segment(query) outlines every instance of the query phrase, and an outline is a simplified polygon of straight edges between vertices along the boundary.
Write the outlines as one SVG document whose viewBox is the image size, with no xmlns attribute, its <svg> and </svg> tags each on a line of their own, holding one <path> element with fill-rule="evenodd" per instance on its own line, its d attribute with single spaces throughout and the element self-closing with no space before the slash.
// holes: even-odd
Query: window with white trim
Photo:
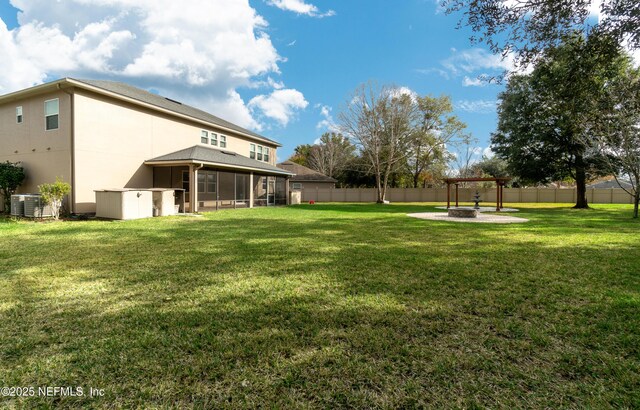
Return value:
<svg viewBox="0 0 640 410">
<path fill-rule="evenodd" d="M 208 144 L 209 140 L 208 136 L 208 132 L 206 130 L 202 130 L 201 133 L 201 143 L 204 144 Z"/>
<path fill-rule="evenodd" d="M 265 147 L 264 148 L 264 160 L 265 162 L 269 162 L 269 156 L 270 152 L 269 148 Z"/>
<path fill-rule="evenodd" d="M 45 101 L 44 105 L 45 111 L 45 130 L 53 130 L 59 128 L 59 99 L 54 99 Z"/>
<path fill-rule="evenodd" d="M 256 157 L 256 145 L 254 144 L 250 144 L 250 157 L 251 159 L 255 159 Z"/>
<path fill-rule="evenodd" d="M 222 135 L 220 135 L 219 138 L 219 144 L 220 148 L 226 148 L 227 145 L 226 140 L 226 136 Z"/>
<path fill-rule="evenodd" d="M 258 146 L 257 156 L 257 160 L 262 161 L 263 159 L 263 148 L 262 146 Z"/>
<path fill-rule="evenodd" d="M 210 134 L 210 144 L 213 146 L 217 146 L 218 144 L 218 136 L 216 133 L 212 132 Z"/>
<path fill-rule="evenodd" d="M 19 124 L 23 122 L 23 108 L 22 106 L 18 106 L 17 108 L 16 106 L 16 122 Z"/>
</svg>

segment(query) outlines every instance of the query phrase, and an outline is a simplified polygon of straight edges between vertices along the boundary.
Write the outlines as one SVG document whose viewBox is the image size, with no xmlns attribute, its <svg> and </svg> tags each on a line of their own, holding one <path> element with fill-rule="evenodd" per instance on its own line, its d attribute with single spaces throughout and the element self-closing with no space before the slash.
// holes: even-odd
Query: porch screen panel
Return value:
<svg viewBox="0 0 640 410">
<path fill-rule="evenodd" d="M 254 175 L 254 206 L 265 206 L 267 199 L 267 177 L 263 176 Z"/>
<path fill-rule="evenodd" d="M 236 173 L 235 181 L 236 185 L 236 198 L 235 198 L 238 203 L 248 204 L 249 198 L 250 197 L 249 190 L 250 189 L 249 184 L 249 174 Z"/>
<path fill-rule="evenodd" d="M 286 179 L 282 177 L 276 177 L 275 192 L 275 203 L 278 205 L 286 205 Z"/>
<path fill-rule="evenodd" d="M 235 174 L 228 172 L 222 172 L 222 171 L 218 173 L 218 198 L 220 202 L 220 206 L 223 207 L 233 206 L 235 199 L 234 190 L 235 192 Z"/>
</svg>

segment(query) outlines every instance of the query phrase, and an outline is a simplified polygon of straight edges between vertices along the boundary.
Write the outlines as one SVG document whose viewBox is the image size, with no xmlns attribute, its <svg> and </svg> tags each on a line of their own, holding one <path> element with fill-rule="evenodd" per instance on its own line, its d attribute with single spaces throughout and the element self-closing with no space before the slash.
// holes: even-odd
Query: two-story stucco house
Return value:
<svg viewBox="0 0 640 410">
<path fill-rule="evenodd" d="M 66 78 L 1 96 L 0 97 L 0 161 L 21 162 L 28 177 L 20 189 L 21 193 L 36 192 L 39 184 L 55 181 L 57 175 L 73 186 L 68 202 L 71 213 L 90 213 L 95 211 L 95 190 L 115 188 L 178 188 L 186 190 L 186 200 L 190 211 L 228 207 L 285 204 L 288 198 L 288 178 L 292 173 L 275 166 L 279 143 L 198 109 L 120 82 Z"/>
</svg>

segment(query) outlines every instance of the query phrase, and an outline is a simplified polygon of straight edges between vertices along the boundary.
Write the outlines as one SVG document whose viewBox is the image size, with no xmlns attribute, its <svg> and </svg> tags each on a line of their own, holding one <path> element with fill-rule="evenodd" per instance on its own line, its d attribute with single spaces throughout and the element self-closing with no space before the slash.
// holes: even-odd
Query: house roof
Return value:
<svg viewBox="0 0 640 410">
<path fill-rule="evenodd" d="M 631 184 L 627 181 L 621 180 L 617 181 L 614 179 L 610 179 L 612 180 L 601 181 L 593 184 L 587 185 L 587 188 L 592 189 L 592 188 L 599 189 L 622 188 L 628 189 L 632 188 Z"/>
<path fill-rule="evenodd" d="M 262 173 L 284 175 L 293 175 L 287 171 L 266 163 L 243 156 L 234 152 L 222 150 L 197 145 L 188 148 L 154 158 L 144 161 L 148 165 L 159 165 L 182 164 L 189 163 L 210 165 L 224 168 L 250 170 Z"/>
<path fill-rule="evenodd" d="M 293 182 L 319 182 L 336 183 L 337 180 L 304 166 L 291 161 L 285 161 L 276 165 L 279 167 L 296 175 L 289 179 Z"/>
<path fill-rule="evenodd" d="M 231 131 L 250 138 L 277 146 L 282 146 L 277 142 L 199 109 L 165 97 L 160 95 L 151 93 L 142 89 L 120 82 L 104 80 L 97 80 L 65 78 L 59 80 L 0 96 L 0 103 L 29 95 L 45 92 L 49 92 L 56 89 L 74 87 L 85 89 L 95 92 L 109 95 L 113 97 L 124 99 L 130 102 L 138 104 L 202 122 L 227 131 Z"/>
</svg>

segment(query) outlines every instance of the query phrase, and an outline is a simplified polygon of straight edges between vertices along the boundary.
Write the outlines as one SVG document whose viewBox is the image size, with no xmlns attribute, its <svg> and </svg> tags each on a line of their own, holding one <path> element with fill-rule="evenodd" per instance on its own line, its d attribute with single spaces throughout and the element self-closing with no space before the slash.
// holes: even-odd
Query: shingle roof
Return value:
<svg viewBox="0 0 640 410">
<path fill-rule="evenodd" d="M 593 184 L 587 185 L 587 188 L 592 189 L 592 188 L 599 189 L 621 188 L 623 187 L 627 189 L 633 188 L 629 182 L 623 180 L 619 180 L 619 184 L 615 179 L 610 179 L 612 180 L 598 182 Z"/>
<path fill-rule="evenodd" d="M 310 182 L 324 182 L 335 183 L 338 181 L 331 177 L 325 175 L 302 165 L 295 163 L 291 161 L 285 161 L 276 165 L 280 168 L 295 174 L 290 180 L 293 182 L 301 182 L 305 181 Z"/>
<path fill-rule="evenodd" d="M 248 158 L 233 152 L 195 145 L 189 148 L 184 149 L 145 161 L 145 163 L 180 162 L 178 161 L 193 162 L 199 162 L 236 168 L 246 169 L 282 175 L 290 175 L 291 173 L 279 168 L 266 163 Z"/>
<path fill-rule="evenodd" d="M 102 80 L 76 79 L 74 77 L 72 80 L 105 90 L 171 111 L 233 130 L 276 145 L 281 146 L 279 143 L 263 136 L 196 108 L 141 89 L 121 82 Z"/>
</svg>

